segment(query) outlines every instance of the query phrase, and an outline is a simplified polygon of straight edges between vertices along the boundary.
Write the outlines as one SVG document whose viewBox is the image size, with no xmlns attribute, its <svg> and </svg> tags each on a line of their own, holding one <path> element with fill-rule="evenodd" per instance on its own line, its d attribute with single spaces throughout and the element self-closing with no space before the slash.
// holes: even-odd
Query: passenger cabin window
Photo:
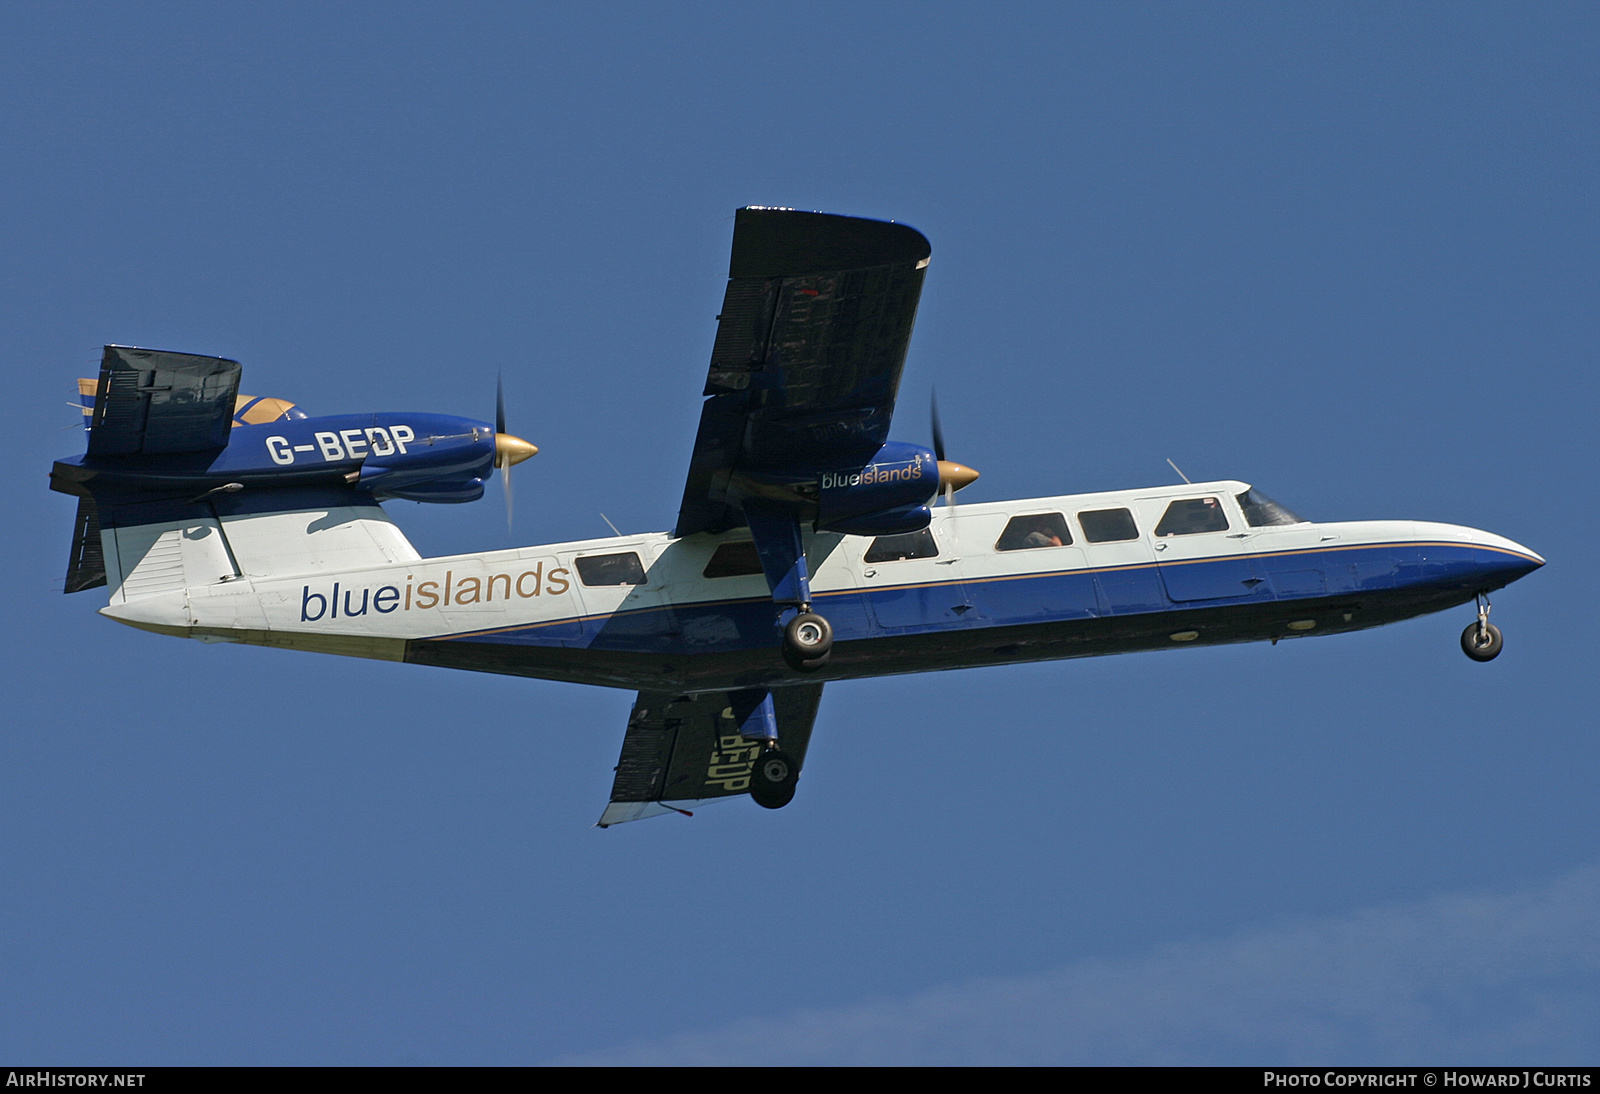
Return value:
<svg viewBox="0 0 1600 1094">
<path fill-rule="evenodd" d="M 1155 531 L 1156 537 L 1226 531 L 1230 525 L 1217 497 L 1186 499 L 1171 502 Z"/>
<path fill-rule="evenodd" d="M 929 528 L 911 533 L 876 537 L 863 558 L 865 563 L 873 563 L 938 557 L 939 552 L 934 538 Z"/>
<path fill-rule="evenodd" d="M 575 563 L 582 584 L 589 586 L 641 585 L 647 582 L 646 575 L 638 555 L 633 552 L 611 554 L 576 558 Z"/>
<path fill-rule="evenodd" d="M 1257 490 L 1252 488 L 1236 496 L 1248 524 L 1253 527 L 1296 524 L 1305 522 L 1302 518 Z"/>
<path fill-rule="evenodd" d="M 1117 542 L 1137 539 L 1140 535 L 1131 512 L 1125 508 L 1112 509 L 1080 512 L 1077 517 L 1087 540 L 1092 543 Z"/>
<path fill-rule="evenodd" d="M 1072 538 L 1063 514 L 1058 513 L 1016 516 L 1009 521 L 996 544 L 996 551 L 1013 551 L 1056 546 L 1071 545 Z"/>
<path fill-rule="evenodd" d="M 736 541 L 722 544 L 715 550 L 703 571 L 704 578 L 718 578 L 738 576 L 759 575 L 763 573 L 762 565 L 753 541 Z"/>
</svg>

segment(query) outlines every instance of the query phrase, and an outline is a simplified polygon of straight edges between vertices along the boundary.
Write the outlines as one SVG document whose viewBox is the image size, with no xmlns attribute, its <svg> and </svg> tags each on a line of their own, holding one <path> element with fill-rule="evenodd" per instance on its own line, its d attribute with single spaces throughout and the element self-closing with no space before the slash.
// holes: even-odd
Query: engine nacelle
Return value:
<svg viewBox="0 0 1600 1094">
<path fill-rule="evenodd" d="M 848 534 L 873 535 L 896 534 L 925 529 L 931 518 L 927 502 L 936 495 L 939 485 L 938 466 L 932 450 L 904 442 L 887 442 L 866 464 L 825 472 L 819 480 L 816 528 Z"/>
<path fill-rule="evenodd" d="M 401 486 L 387 486 L 374 493 L 376 498 L 395 498 L 417 502 L 448 503 L 464 503 L 478 500 L 484 494 L 485 482 L 482 477 L 445 478 L 414 482 Z"/>
<path fill-rule="evenodd" d="M 828 530 L 852 535 L 873 536 L 905 534 L 926 528 L 931 521 L 931 509 L 925 505 L 882 511 L 836 521 L 828 526 Z"/>
<path fill-rule="evenodd" d="M 397 444 L 382 452 L 374 445 L 372 454 L 360 466 L 356 484 L 379 498 L 394 498 L 422 502 L 464 502 L 476 500 L 482 496 L 485 478 L 492 468 L 494 455 L 492 432 L 474 430 L 467 434 L 450 438 L 449 443 L 409 444 L 403 452 Z"/>
</svg>

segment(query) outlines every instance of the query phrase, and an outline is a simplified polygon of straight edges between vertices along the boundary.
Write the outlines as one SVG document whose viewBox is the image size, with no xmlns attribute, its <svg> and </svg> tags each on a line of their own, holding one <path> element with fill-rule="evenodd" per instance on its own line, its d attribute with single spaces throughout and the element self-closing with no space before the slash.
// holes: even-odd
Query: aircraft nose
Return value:
<svg viewBox="0 0 1600 1094">
<path fill-rule="evenodd" d="M 1501 558 L 1493 562 L 1489 566 L 1504 584 L 1508 584 L 1540 568 L 1545 564 L 1543 559 L 1536 556 L 1501 556 Z"/>
<path fill-rule="evenodd" d="M 1507 538 L 1484 532 L 1478 532 L 1476 537 L 1485 549 L 1486 556 L 1483 563 L 1484 569 L 1491 572 L 1501 584 L 1508 584 L 1544 566 L 1546 562 L 1544 558 L 1526 547 Z"/>
</svg>

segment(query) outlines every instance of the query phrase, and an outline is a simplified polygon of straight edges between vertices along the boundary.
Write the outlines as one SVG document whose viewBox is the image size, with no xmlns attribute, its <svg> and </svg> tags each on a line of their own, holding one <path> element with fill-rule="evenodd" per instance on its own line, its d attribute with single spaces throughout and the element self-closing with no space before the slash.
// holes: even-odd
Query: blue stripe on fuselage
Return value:
<svg viewBox="0 0 1600 1094">
<path fill-rule="evenodd" d="M 838 642 L 877 638 L 1167 612 L 1348 597 L 1370 601 L 1388 594 L 1415 594 L 1418 590 L 1459 591 L 1462 599 L 1506 585 L 1543 564 L 1538 560 L 1509 550 L 1466 543 L 1433 541 L 1340 546 L 1190 560 L 972 578 L 814 593 L 814 604 L 831 622 Z M 775 610 L 769 597 L 683 603 L 440 636 L 436 639 L 669 654 L 695 654 L 771 647 L 776 640 Z M 1232 581 L 1241 591 L 1204 600 L 1176 600 L 1168 595 L 1162 572 L 1177 568 L 1204 581 L 1209 569 L 1219 590 Z"/>
</svg>

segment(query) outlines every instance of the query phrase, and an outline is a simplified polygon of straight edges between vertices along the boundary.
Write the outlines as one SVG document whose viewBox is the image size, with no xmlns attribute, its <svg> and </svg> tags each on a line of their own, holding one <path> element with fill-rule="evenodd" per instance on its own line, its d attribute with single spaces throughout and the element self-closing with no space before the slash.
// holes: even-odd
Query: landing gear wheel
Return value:
<svg viewBox="0 0 1600 1094">
<path fill-rule="evenodd" d="M 758 805 L 770 809 L 782 808 L 793 799 L 799 772 L 798 766 L 787 754 L 777 750 L 767 750 L 756 762 L 752 776 L 750 795 Z"/>
<path fill-rule="evenodd" d="M 828 660 L 833 642 L 832 627 L 824 617 L 809 611 L 802 611 L 789 621 L 784 631 L 782 648 L 785 661 L 797 671 L 811 672 L 820 669 Z"/>
<path fill-rule="evenodd" d="M 1461 646 L 1464 653 L 1471 659 L 1481 662 L 1491 661 L 1500 654 L 1503 647 L 1503 638 L 1500 630 L 1493 624 L 1473 622 L 1461 634 Z"/>
</svg>

